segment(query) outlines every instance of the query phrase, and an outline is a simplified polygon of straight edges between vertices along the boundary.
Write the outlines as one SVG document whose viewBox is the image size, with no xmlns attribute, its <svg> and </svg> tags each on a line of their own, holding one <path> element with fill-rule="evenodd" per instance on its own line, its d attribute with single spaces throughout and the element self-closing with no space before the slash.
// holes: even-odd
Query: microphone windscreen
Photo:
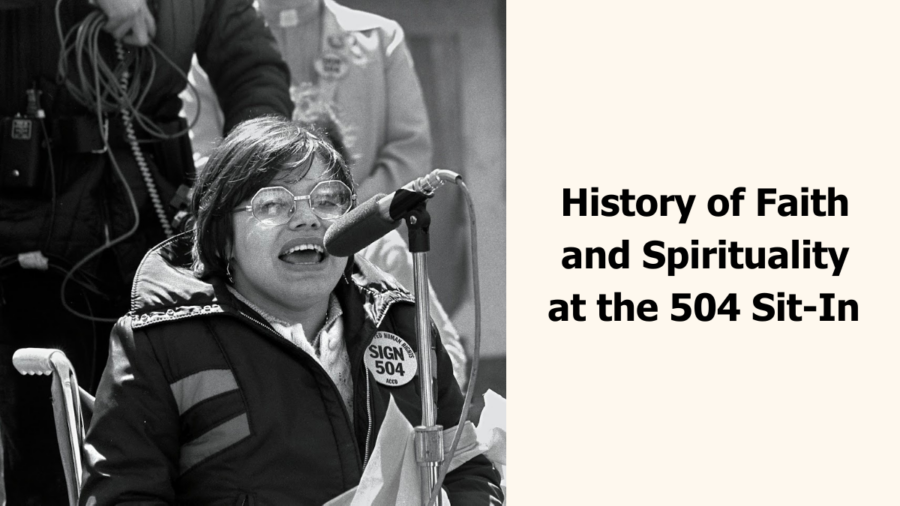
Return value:
<svg viewBox="0 0 900 506">
<path fill-rule="evenodd" d="M 380 214 L 378 203 L 385 194 L 378 194 L 355 209 L 336 220 L 326 232 L 324 239 L 324 245 L 328 254 L 339 257 L 349 257 L 396 228 L 400 225 L 400 220 L 394 221 L 386 219 Z"/>
</svg>

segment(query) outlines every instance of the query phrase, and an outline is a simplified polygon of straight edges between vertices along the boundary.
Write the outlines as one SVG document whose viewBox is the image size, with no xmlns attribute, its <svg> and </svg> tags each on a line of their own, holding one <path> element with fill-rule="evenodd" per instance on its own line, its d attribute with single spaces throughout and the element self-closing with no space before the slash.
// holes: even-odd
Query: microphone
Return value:
<svg viewBox="0 0 900 506">
<path fill-rule="evenodd" d="M 436 189 L 446 181 L 455 182 L 461 176 L 451 171 L 436 169 L 430 173 L 414 180 L 388 195 L 380 194 L 374 196 L 358 207 L 334 221 L 325 234 L 324 245 L 330 256 L 346 257 L 354 254 L 398 227 L 406 214 L 420 203 L 432 197 Z"/>
</svg>

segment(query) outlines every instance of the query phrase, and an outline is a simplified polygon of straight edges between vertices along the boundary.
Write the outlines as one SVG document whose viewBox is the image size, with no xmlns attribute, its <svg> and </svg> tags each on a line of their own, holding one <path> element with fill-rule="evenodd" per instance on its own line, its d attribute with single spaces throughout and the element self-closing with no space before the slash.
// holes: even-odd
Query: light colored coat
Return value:
<svg viewBox="0 0 900 506">
<path fill-rule="evenodd" d="M 350 163 L 355 180 L 359 185 L 360 202 L 378 193 L 388 193 L 431 170 L 432 152 L 429 124 L 421 87 L 413 67 L 413 62 L 400 25 L 393 21 L 374 14 L 347 8 L 331 0 L 325 0 L 322 8 L 320 53 L 340 60 L 340 75 L 319 72 L 317 85 L 324 100 L 333 103 L 339 121 L 345 129 L 343 134 L 353 159 Z M 301 26 L 281 27 L 281 8 L 275 5 L 291 2 L 260 2 L 260 11 L 266 19 L 291 71 L 294 86 L 299 86 L 298 77 L 307 74 L 310 70 L 297 68 L 308 63 L 310 55 L 300 56 L 308 48 L 299 46 Z"/>
</svg>

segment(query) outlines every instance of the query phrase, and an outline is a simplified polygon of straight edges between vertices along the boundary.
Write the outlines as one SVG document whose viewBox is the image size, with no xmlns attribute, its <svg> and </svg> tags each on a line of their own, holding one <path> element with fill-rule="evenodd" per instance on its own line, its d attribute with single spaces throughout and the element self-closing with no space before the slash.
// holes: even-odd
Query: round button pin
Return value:
<svg viewBox="0 0 900 506">
<path fill-rule="evenodd" d="M 397 335 L 386 332 L 378 332 L 365 351 L 364 362 L 376 381 L 383 385 L 395 387 L 404 385 L 412 381 L 417 372 L 418 365 L 415 354 L 411 346 Z"/>
<path fill-rule="evenodd" d="M 324 79 L 331 80 L 335 80 L 343 78 L 346 74 L 348 70 L 348 64 L 346 60 L 342 55 L 332 52 L 325 52 L 315 62 L 315 69 L 320 76 Z"/>
<path fill-rule="evenodd" d="M 345 47 L 345 40 L 343 35 L 339 34 L 335 34 L 327 37 L 327 40 L 330 46 L 335 49 L 341 49 Z"/>
</svg>

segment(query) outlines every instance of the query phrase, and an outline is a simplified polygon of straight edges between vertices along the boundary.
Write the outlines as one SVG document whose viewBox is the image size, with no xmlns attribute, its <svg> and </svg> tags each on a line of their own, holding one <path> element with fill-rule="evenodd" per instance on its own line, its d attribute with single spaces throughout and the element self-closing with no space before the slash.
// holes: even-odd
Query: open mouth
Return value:
<svg viewBox="0 0 900 506">
<path fill-rule="evenodd" d="M 288 248 L 279 255 L 279 259 L 290 264 L 299 265 L 316 264 L 322 262 L 325 258 L 325 251 L 323 246 L 315 244 L 301 244 Z"/>
</svg>

